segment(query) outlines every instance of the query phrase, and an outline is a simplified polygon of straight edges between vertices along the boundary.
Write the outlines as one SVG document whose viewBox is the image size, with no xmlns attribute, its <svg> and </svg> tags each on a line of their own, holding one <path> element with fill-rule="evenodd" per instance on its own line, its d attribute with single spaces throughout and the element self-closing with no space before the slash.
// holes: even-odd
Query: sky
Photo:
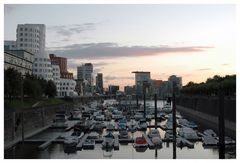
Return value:
<svg viewBox="0 0 240 163">
<path fill-rule="evenodd" d="M 184 85 L 191 81 L 198 83 L 206 81 L 206 79 L 215 75 L 219 75 L 236 74 L 236 43 L 235 4 L 229 4 L 157 4 L 153 5 L 149 4 L 138 5 L 134 4 L 120 5 L 85 5 L 81 4 L 65 5 L 48 4 L 44 5 L 11 4 L 4 4 L 4 40 L 16 40 L 16 32 L 17 24 L 34 23 L 46 25 L 46 48 L 47 52 L 68 58 L 68 69 L 76 78 L 77 67 L 83 63 L 90 62 L 94 64 L 94 74 L 99 73 L 103 73 L 104 79 L 104 86 L 106 87 L 110 84 L 120 85 L 121 90 L 126 85 L 134 85 L 134 75 L 131 71 L 151 71 L 151 79 L 167 80 L 170 75 L 174 75 L 181 76 Z"/>
</svg>

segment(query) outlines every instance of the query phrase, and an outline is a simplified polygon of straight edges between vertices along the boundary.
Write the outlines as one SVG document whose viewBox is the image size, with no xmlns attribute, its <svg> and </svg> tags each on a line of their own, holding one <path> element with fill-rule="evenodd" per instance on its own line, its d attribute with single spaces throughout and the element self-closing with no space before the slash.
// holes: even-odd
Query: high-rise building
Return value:
<svg viewBox="0 0 240 163">
<path fill-rule="evenodd" d="M 88 81 L 91 86 L 93 83 L 93 67 L 92 63 L 86 63 L 82 65 L 77 67 L 77 79 L 86 80 Z"/>
<path fill-rule="evenodd" d="M 68 72 L 67 69 L 67 58 L 62 57 L 58 57 L 54 54 L 49 54 L 50 59 L 52 63 L 53 63 L 53 62 L 58 64 L 60 69 L 60 77 L 62 78 L 69 79 L 73 79 L 73 73 Z"/>
<path fill-rule="evenodd" d="M 17 46 L 19 49 L 23 49 L 28 51 L 38 56 L 41 55 L 42 57 L 45 53 L 45 25 L 43 24 L 18 24 L 17 29 L 17 41 L 16 39 Z"/>
<path fill-rule="evenodd" d="M 53 80 L 53 76 L 51 63 L 49 58 L 45 51 L 45 25 L 43 24 L 18 24 L 17 29 L 17 35 L 16 33 L 17 38 L 16 43 L 17 49 L 23 49 L 30 52 L 34 54 L 33 73 L 35 75 L 41 78 L 43 78 L 47 80 Z"/>
<path fill-rule="evenodd" d="M 135 71 L 131 73 L 135 73 L 135 78 L 136 94 L 139 95 L 143 95 L 144 91 L 145 89 L 147 94 L 148 94 L 148 90 L 150 86 L 151 82 L 150 84 L 151 81 L 150 72 L 139 71 Z"/>
<path fill-rule="evenodd" d="M 175 93 L 178 93 L 179 91 L 182 87 L 182 77 L 178 77 L 175 75 L 171 75 L 168 79 L 169 83 L 170 81 L 172 85 L 172 89 L 176 90 L 175 91 Z"/>
<path fill-rule="evenodd" d="M 102 95 L 103 91 L 103 74 L 101 73 L 97 73 L 96 80 L 96 91 L 97 93 L 101 93 Z"/>
<path fill-rule="evenodd" d="M 156 80 L 152 79 L 151 82 L 151 93 L 154 94 L 159 94 L 159 90 L 160 86 L 161 85 L 163 81 L 161 80 Z"/>
<path fill-rule="evenodd" d="M 135 86 L 124 86 L 124 93 L 127 95 L 132 95 L 136 93 L 135 90 Z"/>
<path fill-rule="evenodd" d="M 86 63 L 82 65 L 77 67 L 77 78 L 78 80 L 82 80 L 84 83 L 84 93 L 90 94 L 89 95 L 93 93 L 93 67 L 92 63 Z"/>
<path fill-rule="evenodd" d="M 115 85 L 109 85 L 109 93 L 112 94 L 116 95 L 117 91 L 119 90 L 119 86 Z"/>
</svg>

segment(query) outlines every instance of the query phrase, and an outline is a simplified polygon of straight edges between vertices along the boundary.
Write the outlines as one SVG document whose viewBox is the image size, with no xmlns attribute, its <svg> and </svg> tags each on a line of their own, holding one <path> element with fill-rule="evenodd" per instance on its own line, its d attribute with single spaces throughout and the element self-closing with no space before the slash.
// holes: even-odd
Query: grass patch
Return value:
<svg viewBox="0 0 240 163">
<path fill-rule="evenodd" d="M 43 106 L 54 105 L 61 104 L 65 103 L 65 101 L 61 99 L 57 98 L 48 98 L 50 99 L 46 99 L 40 103 L 41 104 L 37 106 Z"/>
<path fill-rule="evenodd" d="M 47 99 L 43 99 L 39 100 L 33 99 L 24 99 L 23 102 L 19 99 L 14 99 L 10 102 L 7 100 L 5 100 L 4 104 L 5 106 L 3 107 L 8 108 L 16 108 L 14 109 L 20 108 L 18 109 L 23 108 L 32 108 L 33 105 L 37 103 L 39 103 L 35 106 L 37 107 L 41 106 L 45 106 L 61 104 L 67 103 L 63 100 L 58 98 L 51 98 Z"/>
<path fill-rule="evenodd" d="M 10 102 L 7 100 L 5 100 L 4 105 L 5 103 L 5 107 L 14 108 L 31 108 L 34 103 L 36 103 L 36 100 L 32 99 L 24 99 L 23 102 L 19 99 L 14 99 Z"/>
</svg>

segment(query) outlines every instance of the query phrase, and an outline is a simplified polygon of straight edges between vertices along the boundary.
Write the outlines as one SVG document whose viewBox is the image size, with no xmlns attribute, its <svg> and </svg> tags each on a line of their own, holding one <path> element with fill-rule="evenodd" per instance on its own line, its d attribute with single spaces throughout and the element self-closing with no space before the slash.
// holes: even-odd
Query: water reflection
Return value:
<svg viewBox="0 0 240 163">
<path fill-rule="evenodd" d="M 111 151 L 102 150 L 101 144 L 96 144 L 94 150 L 87 150 L 77 151 L 74 153 L 69 152 L 68 154 L 64 152 L 63 144 L 55 144 L 55 143 L 51 145 L 43 151 L 39 151 L 38 146 L 42 143 L 31 144 L 25 143 L 24 146 L 20 144 L 14 147 L 10 151 L 5 151 L 4 156 L 5 158 L 32 159 L 36 158 L 43 159 L 69 159 L 67 158 L 74 159 L 99 159 L 103 158 L 124 159 L 173 159 L 173 143 L 169 142 L 163 142 L 161 149 L 155 149 L 151 150 L 148 148 L 143 150 L 143 149 L 138 150 L 134 149 L 132 143 L 128 143 L 128 145 L 120 144 L 119 150 L 109 150 Z M 218 159 L 219 154 L 218 149 L 210 148 L 203 148 L 202 142 L 195 142 L 193 150 L 186 147 L 180 148 L 176 148 L 177 158 L 181 159 L 182 158 L 197 158 L 202 159 L 206 158 L 211 159 Z M 71 135 L 72 131 L 66 132 L 63 130 L 49 129 L 31 138 L 35 139 L 42 138 L 42 139 L 54 137 L 55 135 L 62 134 L 66 136 Z M 236 158 L 236 147 L 231 149 L 227 149 L 226 158 Z M 146 131 L 138 131 L 133 133 L 129 131 L 129 136 L 134 139 L 134 138 L 142 136 L 143 133 L 148 133 L 149 129 Z M 159 128 L 158 129 L 162 138 L 163 138 L 165 133 L 166 132 Z M 101 134 L 102 135 L 106 133 L 105 128 Z M 162 105 L 161 100 L 158 104 L 158 107 Z M 154 119 L 149 123 L 154 125 Z M 158 124 L 164 124 L 165 121 L 161 122 L 158 122 Z M 114 130 L 113 134 L 118 134 L 118 132 Z M 200 127 L 202 126 L 198 124 Z"/>
</svg>

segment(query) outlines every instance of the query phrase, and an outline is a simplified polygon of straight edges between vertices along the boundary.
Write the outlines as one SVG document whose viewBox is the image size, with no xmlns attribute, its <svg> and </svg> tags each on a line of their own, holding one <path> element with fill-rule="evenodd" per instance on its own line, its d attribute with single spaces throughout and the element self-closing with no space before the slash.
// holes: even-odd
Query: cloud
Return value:
<svg viewBox="0 0 240 163">
<path fill-rule="evenodd" d="M 207 71 L 212 69 L 210 68 L 204 68 L 200 69 L 196 69 L 196 71 Z"/>
<path fill-rule="evenodd" d="M 4 7 L 4 14 L 8 14 L 15 10 L 16 8 L 21 6 L 22 5 L 10 4 L 5 4 Z"/>
<path fill-rule="evenodd" d="M 95 68 L 94 67 L 93 72 L 95 75 L 100 72 L 105 68 L 103 67 L 99 68 Z"/>
<path fill-rule="evenodd" d="M 48 30 L 53 31 L 60 35 L 68 37 L 72 36 L 72 35 L 81 33 L 85 31 L 91 31 L 96 29 L 96 25 L 99 23 L 82 23 L 84 24 L 80 24 L 64 25 L 50 26 L 47 28 Z"/>
<path fill-rule="evenodd" d="M 106 81 L 115 80 L 133 80 L 134 78 L 135 77 L 121 76 L 113 76 L 107 75 L 109 76 L 104 76 L 104 78 Z"/>
<path fill-rule="evenodd" d="M 81 59 L 105 59 L 110 58 L 129 57 L 150 56 L 158 55 L 168 53 L 184 53 L 201 52 L 214 47 L 204 46 L 184 46 L 180 47 L 160 46 L 120 46 L 116 43 L 110 43 L 106 42 L 108 43 L 98 43 L 78 44 L 74 44 L 66 46 L 60 47 L 52 47 L 47 49 L 49 53 L 54 53 L 61 56 L 67 56 L 68 58 Z"/>
<path fill-rule="evenodd" d="M 221 66 L 229 66 L 231 64 L 221 64 Z"/>
</svg>

